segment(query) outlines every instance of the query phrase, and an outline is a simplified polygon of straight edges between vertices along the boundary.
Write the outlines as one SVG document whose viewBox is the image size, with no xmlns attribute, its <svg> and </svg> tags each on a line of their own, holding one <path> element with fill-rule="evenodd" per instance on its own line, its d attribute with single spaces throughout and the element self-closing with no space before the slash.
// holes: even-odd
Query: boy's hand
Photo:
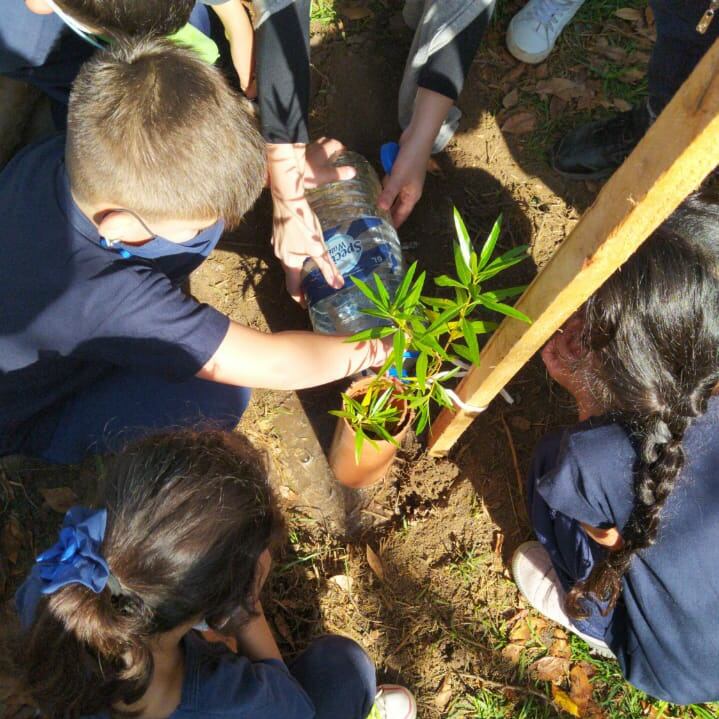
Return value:
<svg viewBox="0 0 719 719">
<path fill-rule="evenodd" d="M 378 207 L 391 213 L 393 225 L 398 229 L 409 216 L 422 195 L 431 148 L 424 143 L 415 141 L 414 137 L 405 132 L 400 140 L 400 151 L 392 169 L 391 174 L 385 177 L 383 183 L 384 188 L 378 200 Z"/>
<path fill-rule="evenodd" d="M 576 402 L 580 421 L 602 413 L 602 407 L 600 403 L 594 396 L 587 382 L 587 373 L 583 370 L 591 360 L 591 355 L 582 344 L 581 337 L 583 326 L 583 320 L 579 314 L 575 314 L 565 324 L 547 343 L 541 351 L 541 356 L 549 375 L 572 395 Z"/>
</svg>

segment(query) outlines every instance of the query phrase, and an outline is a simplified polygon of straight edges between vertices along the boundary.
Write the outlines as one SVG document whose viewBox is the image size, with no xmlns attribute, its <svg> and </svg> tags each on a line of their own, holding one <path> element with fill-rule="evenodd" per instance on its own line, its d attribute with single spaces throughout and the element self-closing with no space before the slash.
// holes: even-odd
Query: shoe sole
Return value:
<svg viewBox="0 0 719 719">
<path fill-rule="evenodd" d="M 543 62 L 551 53 L 554 48 L 554 45 L 545 52 L 541 53 L 528 53 L 521 49 L 513 40 L 510 34 L 507 32 L 506 39 L 507 50 L 518 60 L 525 63 L 534 65 Z"/>
<path fill-rule="evenodd" d="M 590 653 L 609 659 L 616 659 L 616 657 L 609 647 L 603 646 L 596 643 L 600 641 L 578 631 L 576 628 L 550 618 L 551 621 L 576 635 L 586 643 L 590 650 Z M 528 604 L 545 617 L 534 605 L 529 599 L 517 579 L 516 565 L 523 556 L 522 551 L 525 548 L 533 547 L 540 543 L 534 539 L 521 544 L 515 551 L 513 555 L 510 567 L 513 579 L 520 593 Z"/>
<path fill-rule="evenodd" d="M 574 173 L 565 171 L 558 168 L 555 163 L 554 153 L 550 151 L 549 156 L 549 163 L 553 171 L 565 179 L 578 181 L 587 180 L 603 180 L 609 178 L 619 167 L 609 168 L 604 170 L 586 173 Z"/>
</svg>

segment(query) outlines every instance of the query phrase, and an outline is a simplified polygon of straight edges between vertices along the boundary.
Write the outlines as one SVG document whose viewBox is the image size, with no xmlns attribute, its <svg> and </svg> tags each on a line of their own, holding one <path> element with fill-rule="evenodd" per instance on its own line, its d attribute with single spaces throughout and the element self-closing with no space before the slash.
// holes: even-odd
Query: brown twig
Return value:
<svg viewBox="0 0 719 719">
<path fill-rule="evenodd" d="M 513 440 L 512 434 L 507 422 L 503 413 L 500 416 L 501 422 L 508 440 L 517 484 L 523 508 L 526 506 L 526 502 L 524 492 L 524 486 L 522 474 L 520 470 L 515 446 Z M 524 515 L 526 521 L 526 511 L 522 511 Z"/>
<path fill-rule="evenodd" d="M 497 690 L 507 690 L 516 692 L 520 694 L 529 695 L 542 699 L 546 703 L 557 708 L 552 699 L 542 692 L 527 686 L 509 684 L 488 679 L 480 675 L 461 672 L 457 672 L 458 676 L 465 679 L 472 679 L 489 688 Z"/>
</svg>

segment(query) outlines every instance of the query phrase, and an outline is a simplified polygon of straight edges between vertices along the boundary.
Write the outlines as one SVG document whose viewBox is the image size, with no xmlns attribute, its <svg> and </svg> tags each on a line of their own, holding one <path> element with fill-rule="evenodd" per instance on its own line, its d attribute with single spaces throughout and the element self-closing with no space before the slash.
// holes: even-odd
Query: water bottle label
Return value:
<svg viewBox="0 0 719 719">
<path fill-rule="evenodd" d="M 372 274 L 379 266 L 386 265 L 392 273 L 398 271 L 399 266 L 387 243 L 373 245 L 363 251 L 360 236 L 366 231 L 381 225 L 383 221 L 376 217 L 363 217 L 350 223 L 348 227 L 340 226 L 326 230 L 323 234 L 330 255 L 337 266 L 345 281 L 345 288 L 352 287 L 351 275 L 367 282 Z M 313 305 L 338 291 L 328 285 L 318 268 L 314 268 L 303 278 L 302 289 L 308 304 Z"/>
<path fill-rule="evenodd" d="M 360 240 L 352 237 L 350 234 L 337 233 L 333 236 L 324 240 L 331 258 L 340 273 L 343 274 L 351 272 L 358 263 L 362 254 L 362 246 Z"/>
</svg>

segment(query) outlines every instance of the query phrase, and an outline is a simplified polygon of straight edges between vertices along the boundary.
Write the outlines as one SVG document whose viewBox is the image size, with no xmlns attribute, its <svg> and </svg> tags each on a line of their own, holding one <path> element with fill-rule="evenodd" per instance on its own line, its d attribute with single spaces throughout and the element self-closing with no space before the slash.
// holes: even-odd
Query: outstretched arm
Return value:
<svg viewBox="0 0 719 719">
<path fill-rule="evenodd" d="M 378 340 L 358 343 L 347 343 L 343 337 L 320 335 L 305 331 L 289 331 L 269 334 L 232 322 L 223 341 L 213 356 L 196 375 L 200 378 L 231 385 L 282 390 L 296 390 L 325 384 L 354 374 L 369 367 L 382 364 L 391 350 Z"/>
</svg>

